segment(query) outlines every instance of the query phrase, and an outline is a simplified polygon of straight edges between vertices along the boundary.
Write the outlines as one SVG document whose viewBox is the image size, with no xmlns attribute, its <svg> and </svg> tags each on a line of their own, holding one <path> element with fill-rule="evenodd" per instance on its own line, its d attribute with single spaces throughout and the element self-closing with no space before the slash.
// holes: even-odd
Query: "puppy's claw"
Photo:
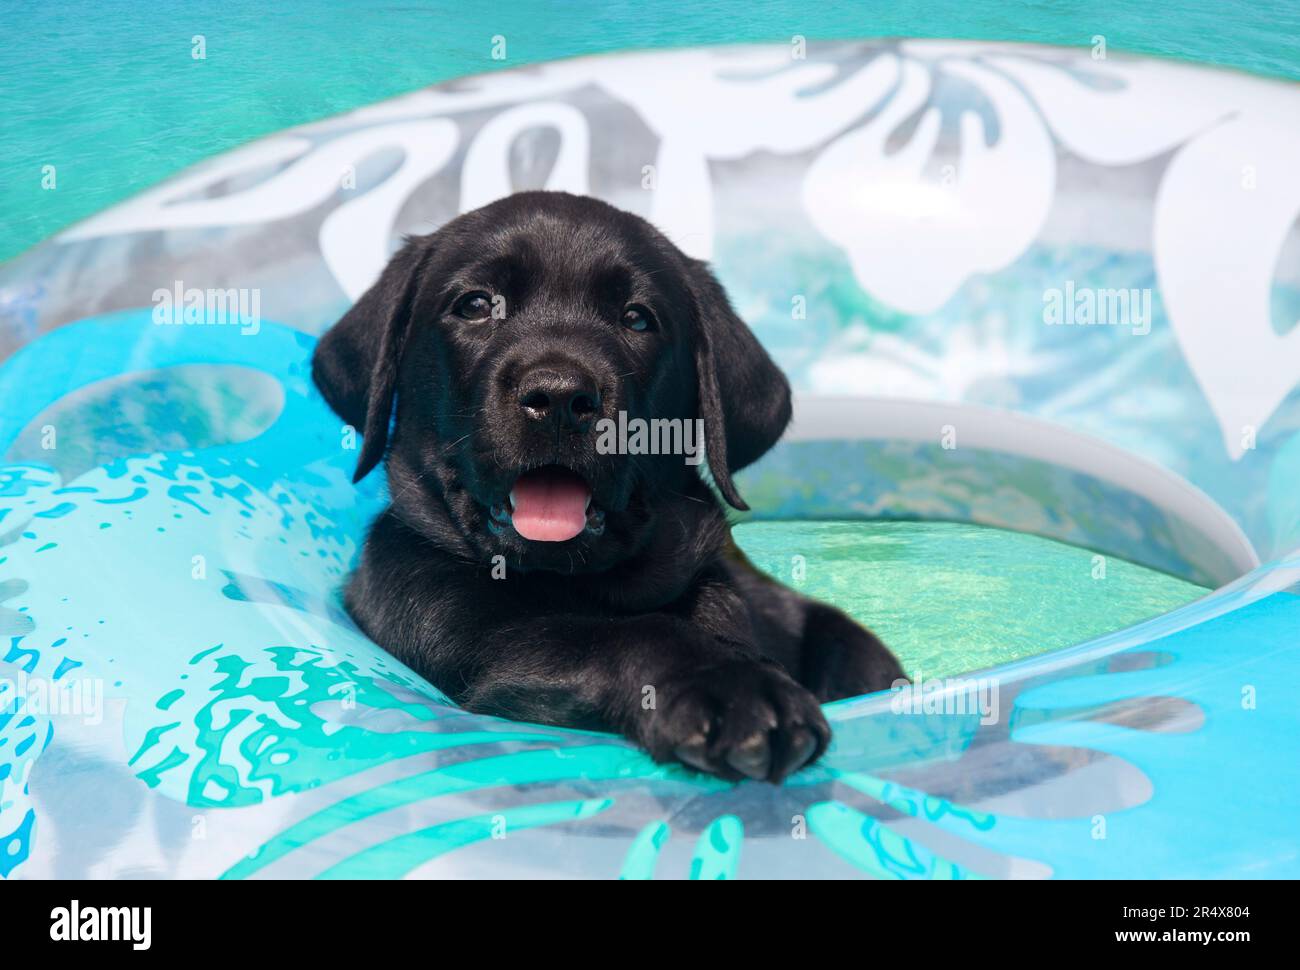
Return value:
<svg viewBox="0 0 1300 970">
<path fill-rule="evenodd" d="M 778 768 L 772 780 L 779 784 L 789 775 L 805 765 L 817 747 L 817 739 L 811 730 L 800 725 L 791 732 L 785 746 L 784 757 L 778 760 Z"/>
<path fill-rule="evenodd" d="M 703 735 L 699 735 L 676 747 L 674 753 L 676 758 L 685 764 L 704 772 L 711 772 L 715 770 L 708 760 L 706 752 L 707 740 Z"/>
<path fill-rule="evenodd" d="M 760 780 L 767 778 L 771 768 L 771 749 L 765 732 L 755 735 L 727 754 L 727 761 L 730 766 L 743 775 L 751 779 Z"/>
</svg>

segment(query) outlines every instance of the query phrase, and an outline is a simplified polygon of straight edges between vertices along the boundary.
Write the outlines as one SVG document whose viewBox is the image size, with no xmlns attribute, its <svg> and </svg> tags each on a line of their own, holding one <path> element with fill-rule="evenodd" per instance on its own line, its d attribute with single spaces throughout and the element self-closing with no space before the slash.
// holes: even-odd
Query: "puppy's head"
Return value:
<svg viewBox="0 0 1300 970">
<path fill-rule="evenodd" d="M 772 447 L 791 416 L 788 383 L 729 304 L 721 287 L 703 264 L 686 257 L 644 220 L 591 198 L 532 191 L 515 195 L 459 217 L 431 235 L 409 239 L 376 283 L 320 341 L 313 360 L 313 378 L 336 413 L 364 434 L 355 478 L 370 472 L 386 454 L 393 508 L 408 524 L 460 555 L 478 558 L 501 554 L 520 567 L 575 572 L 605 570 L 642 547 L 666 502 L 679 497 L 699 470 L 680 454 L 626 453 L 615 430 L 666 418 L 688 434 L 702 427 L 712 479 L 730 504 L 745 509 L 730 476 Z"/>
</svg>

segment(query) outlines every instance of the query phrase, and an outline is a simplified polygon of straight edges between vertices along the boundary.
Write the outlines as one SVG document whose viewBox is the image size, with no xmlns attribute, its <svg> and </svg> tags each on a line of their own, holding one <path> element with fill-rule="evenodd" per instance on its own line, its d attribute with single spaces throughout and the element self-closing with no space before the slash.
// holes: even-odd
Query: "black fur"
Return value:
<svg viewBox="0 0 1300 970">
<path fill-rule="evenodd" d="M 360 479 L 385 457 L 392 503 L 374 524 L 346 592 L 347 608 L 366 633 L 469 710 L 523 720 L 620 732 L 641 743 L 657 761 L 675 760 L 734 780 L 745 776 L 776 781 L 822 754 L 831 735 L 818 703 L 887 687 L 903 672 L 879 640 L 833 608 L 810 600 L 758 574 L 732 543 L 724 512 L 712 491 L 681 455 L 601 455 L 586 417 L 702 418 L 712 479 L 727 502 L 744 509 L 731 475 L 771 449 L 791 418 L 789 384 L 740 318 L 705 265 L 686 257 L 645 221 L 594 199 L 530 191 L 454 219 L 433 235 L 409 239 L 378 281 L 322 339 L 313 359 L 313 378 L 336 413 L 365 434 L 355 476 Z M 520 472 L 553 463 L 585 477 L 604 524 L 565 542 L 529 542 L 494 518 Z M 587 386 L 596 411 L 573 420 L 539 421 L 522 406 L 524 383 L 539 367 Z M 500 299 L 496 317 L 476 320 L 456 315 L 464 296 L 477 290 Z M 654 326 L 641 333 L 620 323 L 629 303 L 650 308 Z"/>
</svg>

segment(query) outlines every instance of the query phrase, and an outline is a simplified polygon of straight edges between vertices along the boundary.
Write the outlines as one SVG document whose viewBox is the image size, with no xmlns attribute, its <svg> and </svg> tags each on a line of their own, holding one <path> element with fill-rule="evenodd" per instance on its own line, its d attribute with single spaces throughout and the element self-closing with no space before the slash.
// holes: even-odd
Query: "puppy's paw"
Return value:
<svg viewBox="0 0 1300 970">
<path fill-rule="evenodd" d="M 780 784 L 788 775 L 820 757 L 829 743 L 831 731 L 814 696 L 775 664 L 754 660 L 736 660 L 700 670 L 661 686 L 657 711 L 652 711 L 642 741 L 657 762 L 678 761 L 696 769 L 730 780 L 747 778 Z"/>
<path fill-rule="evenodd" d="M 898 681 L 907 679 L 899 662 L 877 637 L 835 608 L 814 602 L 809 604 L 805 619 L 803 642 L 803 682 L 819 701 L 826 702 L 862 695 L 890 688 Z"/>
</svg>

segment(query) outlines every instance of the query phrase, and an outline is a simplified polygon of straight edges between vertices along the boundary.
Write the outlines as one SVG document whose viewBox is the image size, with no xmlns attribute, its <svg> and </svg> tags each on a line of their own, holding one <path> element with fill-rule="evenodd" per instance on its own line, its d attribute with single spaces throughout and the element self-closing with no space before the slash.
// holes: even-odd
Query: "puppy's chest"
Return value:
<svg viewBox="0 0 1300 970">
<path fill-rule="evenodd" d="M 564 575 L 544 573 L 520 574 L 494 584 L 490 598 L 503 613 L 517 615 L 524 613 L 541 617 L 560 613 L 590 616 L 610 616 L 633 615 L 670 608 L 681 595 L 681 589 L 655 587 L 645 582 L 620 582 L 616 577 L 605 575 Z"/>
</svg>

